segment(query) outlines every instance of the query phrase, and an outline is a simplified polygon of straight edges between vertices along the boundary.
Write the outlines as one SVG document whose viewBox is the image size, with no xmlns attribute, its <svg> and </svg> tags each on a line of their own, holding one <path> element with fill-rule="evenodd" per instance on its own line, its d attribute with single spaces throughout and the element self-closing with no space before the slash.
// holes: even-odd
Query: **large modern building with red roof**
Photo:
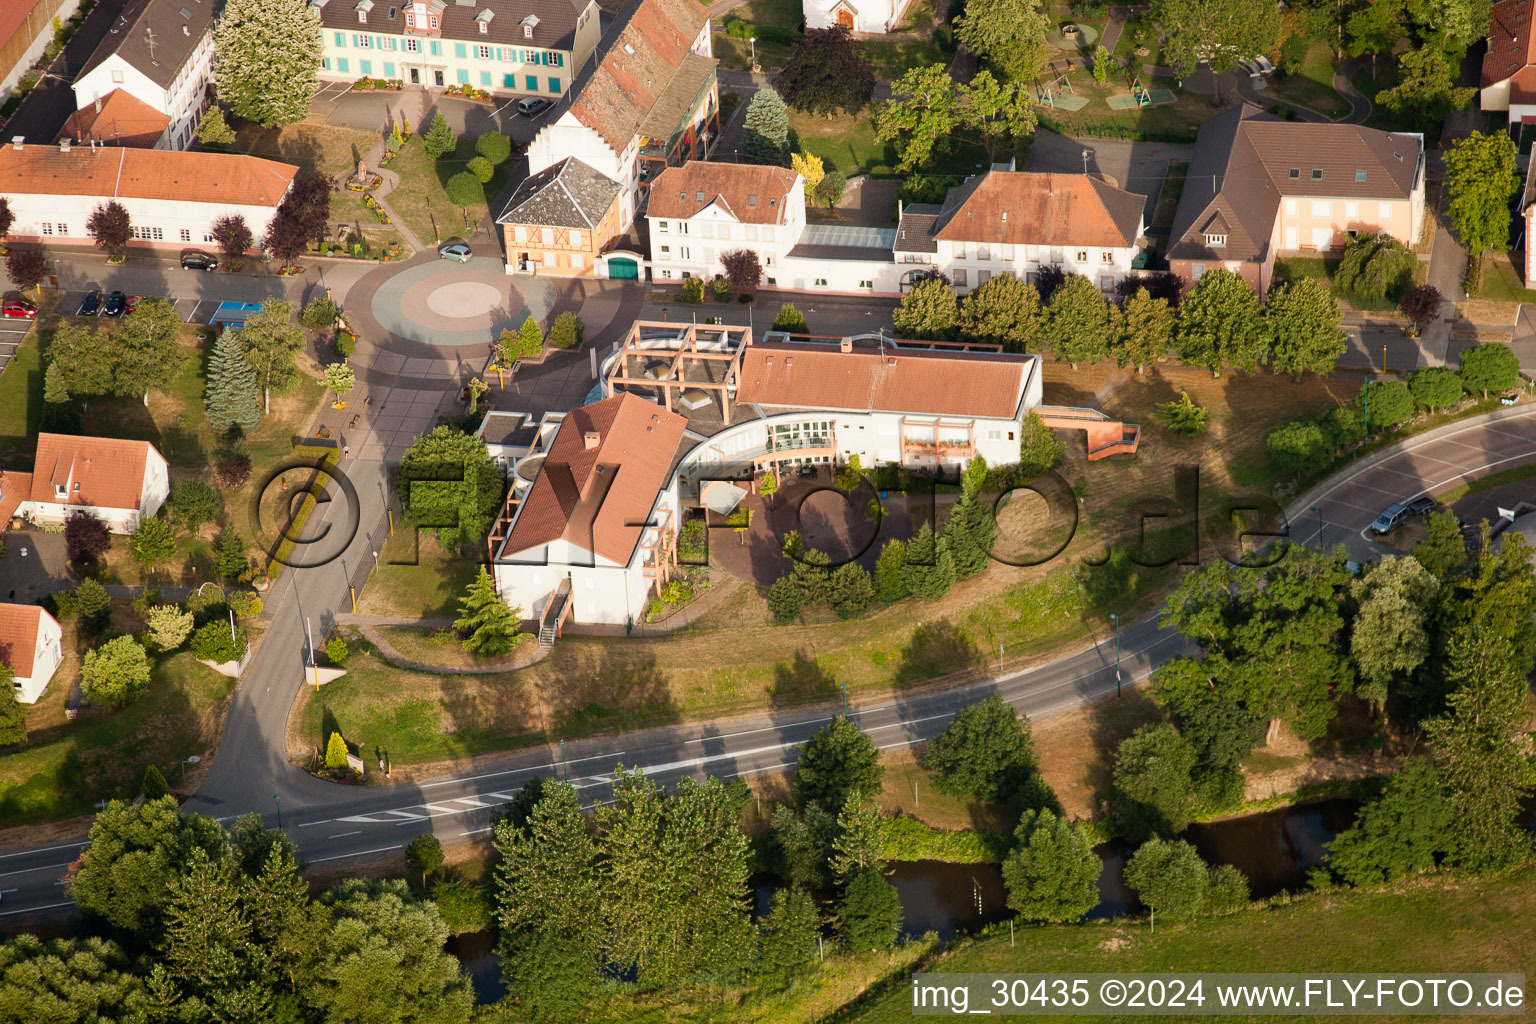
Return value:
<svg viewBox="0 0 1536 1024">
<path fill-rule="evenodd" d="M 12 668 L 16 697 L 23 704 L 35 703 L 41 696 L 62 659 L 61 627 L 52 615 L 39 606 L 0 602 L 0 662 Z"/>
<path fill-rule="evenodd" d="M 136 244 L 169 248 L 212 245 L 211 226 L 217 218 L 234 213 L 243 216 L 254 236 L 261 239 L 298 170 L 295 166 L 248 155 L 110 146 L 32 144 L 22 140 L 0 146 L 0 194 L 8 198 L 14 218 L 10 239 L 90 244 L 85 223 L 94 209 L 110 199 L 122 204 L 129 213 Z"/>
</svg>

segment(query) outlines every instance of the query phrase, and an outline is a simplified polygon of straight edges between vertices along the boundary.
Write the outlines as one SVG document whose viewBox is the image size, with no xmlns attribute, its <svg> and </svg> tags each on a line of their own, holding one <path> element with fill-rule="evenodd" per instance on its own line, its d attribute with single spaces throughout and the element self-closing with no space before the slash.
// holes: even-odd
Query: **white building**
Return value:
<svg viewBox="0 0 1536 1024">
<path fill-rule="evenodd" d="M 62 136 L 80 142 L 92 139 L 108 143 L 132 139 L 131 144 L 184 150 L 191 142 L 213 82 L 215 0 L 130 0 L 73 83 L 77 111 Z M 141 141 L 151 135 L 158 136 L 153 142 Z"/>
<path fill-rule="evenodd" d="M 0 662 L 11 667 L 17 700 L 25 704 L 33 704 L 41 697 L 62 659 L 61 627 L 52 615 L 39 606 L 7 603 L 0 603 Z"/>
<path fill-rule="evenodd" d="M 691 161 L 684 165 L 665 169 L 652 183 L 647 211 L 653 279 L 661 282 L 699 276 L 707 280 L 724 273 L 722 258 L 726 252 L 744 248 L 756 252 L 765 275 L 774 277 L 805 229 L 804 179 L 795 171 L 775 166 Z"/>
<path fill-rule="evenodd" d="M 1032 282 L 1042 266 L 1052 265 L 1087 278 L 1107 294 L 1130 273 L 1141 248 L 1146 197 L 1124 191 L 1087 175 L 992 170 L 951 190 L 941 206 L 912 204 L 901 208 L 893 258 L 902 265 L 901 284 L 903 291 L 915 277 L 936 269 L 945 274 L 962 294 L 1003 272 Z"/>
<path fill-rule="evenodd" d="M 840 26 L 856 32 L 869 33 L 888 33 L 896 30 L 911 0 L 801 0 L 807 29 Z"/>
<path fill-rule="evenodd" d="M 168 463 L 150 442 L 98 437 L 39 434 L 32 474 L 6 473 L 0 483 L 0 518 L 18 514 L 39 522 L 61 523 L 74 513 L 90 512 L 102 519 L 113 533 L 132 534 L 143 517 L 153 517 L 169 495 Z"/>
<path fill-rule="evenodd" d="M 621 11 L 593 60 L 581 68 L 569 91 L 559 101 L 528 148 L 529 172 L 533 175 L 572 156 L 623 187 L 620 203 L 621 231 L 628 231 L 641 204 L 641 192 L 661 169 L 706 156 L 718 132 L 718 92 L 707 9 L 696 0 L 640 0 Z"/>
<path fill-rule="evenodd" d="M 509 502 L 491 533 L 490 552 L 501 597 L 538 622 L 541 642 L 552 643 L 562 622 L 625 624 L 643 614 L 651 587 L 664 584 L 676 565 L 676 536 L 683 510 L 704 505 L 724 514 L 732 510 L 764 469 L 845 462 L 855 455 L 867 469 L 886 462 L 932 471 L 960 469 L 980 455 L 993 465 L 1018 462 L 1022 420 L 1041 403 L 1042 376 L 1037 356 L 890 341 L 874 335 L 823 342 L 773 333 L 755 343 L 749 327 L 639 322 L 600 369 L 604 398 L 563 415 L 547 414 L 529 451 L 515 465 Z"/>
<path fill-rule="evenodd" d="M 295 166 L 245 155 L 97 146 L 30 145 L 15 141 L 0 147 L 0 181 L 15 218 L 9 237 L 14 240 L 92 244 L 85 225 L 92 212 L 106 200 L 115 200 L 128 210 L 136 244 L 172 249 L 212 244 L 211 227 L 214 220 L 228 214 L 242 215 L 255 237 L 261 239 L 298 170 Z"/>
</svg>

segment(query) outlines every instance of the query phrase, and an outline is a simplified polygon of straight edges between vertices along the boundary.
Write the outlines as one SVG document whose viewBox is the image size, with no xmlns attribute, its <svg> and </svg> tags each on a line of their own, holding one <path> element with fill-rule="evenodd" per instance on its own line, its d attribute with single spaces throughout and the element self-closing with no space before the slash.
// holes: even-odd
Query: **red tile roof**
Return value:
<svg viewBox="0 0 1536 1024">
<path fill-rule="evenodd" d="M 32 486 L 32 474 L 12 471 L 0 471 L 0 529 L 15 514 L 21 502 L 29 499 Z"/>
<path fill-rule="evenodd" d="M 150 442 L 110 438 L 49 434 L 38 435 L 30 501 L 121 509 L 138 509 L 150 458 L 164 460 Z M 65 498 L 56 497 L 56 484 L 68 487 Z"/>
<path fill-rule="evenodd" d="M 1017 244 L 1083 245 L 1101 247 L 1130 247 L 1139 236 L 1146 197 L 1125 191 L 1085 175 L 1029 172 L 992 171 L 949 192 L 936 224 L 933 235 L 941 240 Z"/>
<path fill-rule="evenodd" d="M 298 170 L 296 166 L 245 155 L 110 147 L 73 147 L 66 152 L 53 145 L 25 145 L 19 149 L 9 144 L 0 147 L 0 194 L 56 194 L 277 207 Z"/>
<path fill-rule="evenodd" d="M 660 490 L 666 485 L 672 462 L 687 425 L 686 418 L 627 392 L 574 410 L 565 415 L 502 551 L 510 556 L 560 539 L 623 566 L 629 563 Z M 595 445 L 587 446 L 587 435 L 595 435 Z"/>
<path fill-rule="evenodd" d="M 33 671 L 36 653 L 36 643 L 41 616 L 47 614 L 40 606 L 5 603 L 0 603 L 0 661 L 10 666 L 16 676 L 31 678 Z"/>
<path fill-rule="evenodd" d="M 1480 86 L 1486 88 L 1512 77 L 1522 68 L 1536 63 L 1536 35 L 1532 31 L 1532 0 L 1501 0 L 1493 5 L 1489 25 L 1488 48 L 1482 62 Z"/>
<path fill-rule="evenodd" d="M 788 343 L 756 343 L 746 348 L 739 373 L 736 402 L 788 408 L 871 411 L 1009 419 L 1016 418 L 1037 359 L 1030 355 L 908 348 L 858 349 L 848 352 L 824 345 Z"/>
<path fill-rule="evenodd" d="M 793 189 L 799 176 L 795 171 L 776 166 L 696 161 L 668 168 L 654 180 L 650 192 L 648 216 L 664 218 L 687 218 L 718 201 L 742 223 L 777 224 L 784 222 L 785 198 Z"/>
<path fill-rule="evenodd" d="M 104 99 L 77 110 L 67 121 L 59 137 L 76 143 L 95 139 L 100 142 L 124 146 L 151 148 L 157 143 L 170 121 L 169 117 L 145 103 L 124 89 L 119 88 L 111 91 Z"/>
</svg>

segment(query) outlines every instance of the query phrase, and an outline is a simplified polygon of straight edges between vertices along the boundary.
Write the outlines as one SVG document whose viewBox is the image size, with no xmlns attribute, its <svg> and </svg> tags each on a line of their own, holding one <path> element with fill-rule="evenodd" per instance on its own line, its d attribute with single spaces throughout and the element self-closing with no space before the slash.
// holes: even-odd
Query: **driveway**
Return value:
<svg viewBox="0 0 1536 1024">
<path fill-rule="evenodd" d="M 493 130 L 508 134 L 520 145 L 526 145 L 548 119 L 552 107 L 533 119 L 516 112 L 517 96 L 499 97 L 493 104 L 453 97 L 420 86 L 398 90 L 354 90 L 344 87 L 347 83 L 321 83 L 311 101 L 311 115 L 329 124 L 365 131 L 379 131 L 401 113 L 410 119 L 413 130 L 424 130 L 434 113 L 441 112 L 455 134 L 477 135 Z"/>
<path fill-rule="evenodd" d="M 1170 160 L 1190 160 L 1194 146 L 1185 144 L 1096 139 L 1073 139 L 1041 128 L 1036 133 L 1026 169 L 1030 171 L 1081 174 L 1085 168 L 1085 150 L 1087 171 L 1109 175 L 1121 189 L 1146 196 L 1144 219 L 1151 224 L 1159 192 Z"/>
</svg>

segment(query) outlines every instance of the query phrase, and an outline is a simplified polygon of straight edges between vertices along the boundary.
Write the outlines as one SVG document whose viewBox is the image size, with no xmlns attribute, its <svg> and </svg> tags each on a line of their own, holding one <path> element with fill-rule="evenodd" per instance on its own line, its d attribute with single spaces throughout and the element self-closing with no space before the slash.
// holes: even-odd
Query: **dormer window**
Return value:
<svg viewBox="0 0 1536 1024">
<path fill-rule="evenodd" d="M 749 194 L 747 198 L 747 204 L 749 207 L 753 207 L 757 206 L 757 201 L 758 197 L 754 194 Z"/>
<path fill-rule="evenodd" d="M 1227 239 L 1227 235 L 1223 234 L 1207 234 L 1205 237 L 1206 244 L 1210 247 L 1215 248 L 1222 248 L 1226 246 Z"/>
<path fill-rule="evenodd" d="M 413 12 L 407 11 L 405 15 L 405 23 L 408 28 L 412 28 L 415 27 L 415 18 Z"/>
<path fill-rule="evenodd" d="M 533 26 L 525 24 L 523 27 L 523 34 L 525 39 L 531 40 L 533 37 Z"/>
<path fill-rule="evenodd" d="M 363 10 L 358 10 L 358 20 L 360 24 L 366 24 L 367 16 L 367 12 Z"/>
<path fill-rule="evenodd" d="M 484 21 L 478 21 L 478 25 L 479 33 L 483 35 L 488 33 L 488 23 Z"/>
<path fill-rule="evenodd" d="M 520 23 L 523 29 L 523 35 L 525 39 L 533 39 L 534 29 L 539 22 L 538 16 L 530 14 L 522 19 Z"/>
<path fill-rule="evenodd" d="M 705 200 L 705 194 L 702 190 L 695 193 L 695 201 L 702 204 Z"/>
<path fill-rule="evenodd" d="M 439 26 L 439 19 L 437 15 L 434 14 L 429 16 L 429 28 L 436 30 Z"/>
<path fill-rule="evenodd" d="M 67 497 L 67 489 L 66 485 L 55 484 L 55 494 L 56 498 L 61 500 Z"/>
</svg>

